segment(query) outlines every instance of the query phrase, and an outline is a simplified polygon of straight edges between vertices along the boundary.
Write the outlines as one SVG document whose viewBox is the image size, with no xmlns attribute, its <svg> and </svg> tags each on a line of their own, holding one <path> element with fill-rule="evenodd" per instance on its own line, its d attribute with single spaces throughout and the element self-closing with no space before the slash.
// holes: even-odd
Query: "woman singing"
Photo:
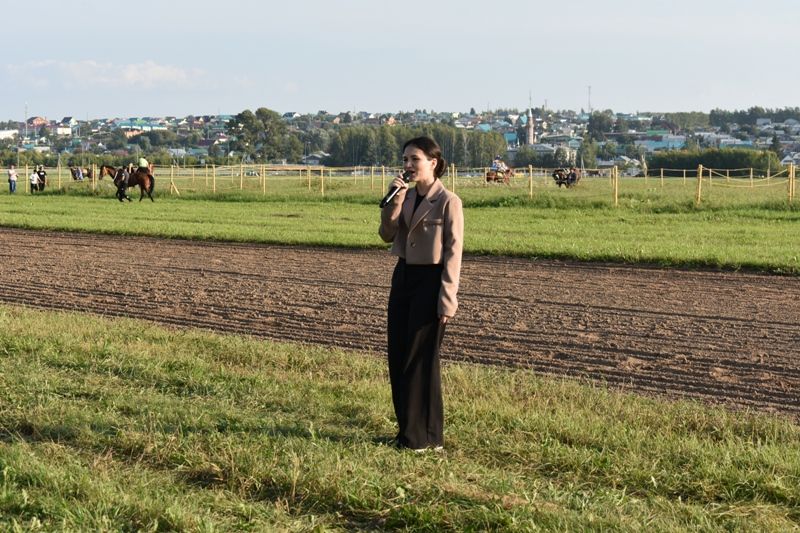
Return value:
<svg viewBox="0 0 800 533">
<path fill-rule="evenodd" d="M 397 439 L 398 446 L 415 450 L 443 449 L 443 405 L 441 387 L 439 349 L 447 321 L 456 314 L 463 241 L 463 212 L 460 198 L 445 189 L 440 179 L 447 165 L 439 145 L 427 136 L 408 140 L 403 147 L 403 169 L 411 174 L 409 180 L 416 185 L 410 190 L 400 174 L 390 185 L 401 190 L 382 210 L 379 233 L 384 242 L 392 242 L 391 253 L 399 257 L 392 278 L 388 307 L 388 350 L 389 370 L 394 408 L 399 428 Z"/>
</svg>

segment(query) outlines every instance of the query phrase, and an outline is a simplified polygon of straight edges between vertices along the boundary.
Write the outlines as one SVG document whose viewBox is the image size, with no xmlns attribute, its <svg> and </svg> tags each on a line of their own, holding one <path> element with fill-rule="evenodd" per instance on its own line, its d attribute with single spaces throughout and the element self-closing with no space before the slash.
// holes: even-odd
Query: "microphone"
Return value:
<svg viewBox="0 0 800 533">
<path fill-rule="evenodd" d="M 399 192 L 402 189 L 399 187 L 392 187 L 380 203 L 380 208 L 384 208 Z M 411 171 L 403 171 L 402 178 L 404 182 L 408 183 L 413 172 Z"/>
</svg>

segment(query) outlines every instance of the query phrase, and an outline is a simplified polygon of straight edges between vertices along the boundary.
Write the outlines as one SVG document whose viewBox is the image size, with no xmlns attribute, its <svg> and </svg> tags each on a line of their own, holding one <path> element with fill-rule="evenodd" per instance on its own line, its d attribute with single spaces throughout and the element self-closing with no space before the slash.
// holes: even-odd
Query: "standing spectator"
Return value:
<svg viewBox="0 0 800 533">
<path fill-rule="evenodd" d="M 10 194 L 14 194 L 16 192 L 17 178 L 17 172 L 14 165 L 12 163 L 8 170 L 8 176 L 9 188 Z"/>
<path fill-rule="evenodd" d="M 440 147 L 432 138 L 419 137 L 407 141 L 403 148 L 403 170 L 411 173 L 410 181 L 416 184 L 412 190 L 399 174 L 390 185 L 401 190 L 382 210 L 379 233 L 384 242 L 392 242 L 391 254 L 399 256 L 392 278 L 388 307 L 388 361 L 393 403 L 399 429 L 397 437 L 398 446 L 418 451 L 442 449 L 444 416 L 441 386 L 439 351 L 446 324 L 456 313 L 463 244 L 463 212 L 460 198 L 444 188 L 440 179 L 447 166 Z"/>
<path fill-rule="evenodd" d="M 43 165 L 39 165 L 37 172 L 40 181 L 39 184 L 39 191 L 44 191 L 47 184 L 47 174 L 45 170 Z"/>
<path fill-rule="evenodd" d="M 41 189 L 40 188 L 40 179 L 35 167 L 34 167 L 29 177 L 30 183 L 30 190 L 31 194 Z"/>
</svg>

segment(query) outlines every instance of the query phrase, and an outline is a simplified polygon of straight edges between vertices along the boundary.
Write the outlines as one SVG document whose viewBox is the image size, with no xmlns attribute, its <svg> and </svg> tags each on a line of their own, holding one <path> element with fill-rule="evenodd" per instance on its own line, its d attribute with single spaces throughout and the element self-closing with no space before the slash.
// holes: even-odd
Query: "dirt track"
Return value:
<svg viewBox="0 0 800 533">
<path fill-rule="evenodd" d="M 468 256 L 464 260 L 459 314 L 449 328 L 444 348 L 445 358 L 527 367 L 543 374 L 589 377 L 644 393 L 686 397 L 800 416 L 800 278 L 736 273 L 703 272 L 627 266 Z M 382 352 L 384 344 L 385 306 L 394 259 L 387 252 L 208 243 L 0 229 L 0 301 L 42 308 L 69 309 L 116 316 L 146 317 L 162 323 L 245 333 L 282 340 L 300 341 Z"/>
</svg>

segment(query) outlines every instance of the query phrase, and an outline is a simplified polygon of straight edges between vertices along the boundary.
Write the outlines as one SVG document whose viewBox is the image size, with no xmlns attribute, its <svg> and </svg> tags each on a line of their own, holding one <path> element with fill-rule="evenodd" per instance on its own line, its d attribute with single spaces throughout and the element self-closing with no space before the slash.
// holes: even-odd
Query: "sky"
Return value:
<svg viewBox="0 0 800 533">
<path fill-rule="evenodd" d="M 617 112 L 658 112 L 727 110 L 800 106 L 800 71 L 798 67 L 800 3 L 795 0 L 672 0 L 668 3 L 643 0 L 409 0 L 389 2 L 382 0 L 71 0 L 0 0 L 4 31 L 0 57 L 0 121 L 37 116 L 58 120 L 69 115 L 81 119 L 226 114 L 266 107 L 282 113 L 365 111 L 387 113 L 420 109 L 461 112 L 544 106 L 553 110 L 611 109 Z"/>
</svg>

